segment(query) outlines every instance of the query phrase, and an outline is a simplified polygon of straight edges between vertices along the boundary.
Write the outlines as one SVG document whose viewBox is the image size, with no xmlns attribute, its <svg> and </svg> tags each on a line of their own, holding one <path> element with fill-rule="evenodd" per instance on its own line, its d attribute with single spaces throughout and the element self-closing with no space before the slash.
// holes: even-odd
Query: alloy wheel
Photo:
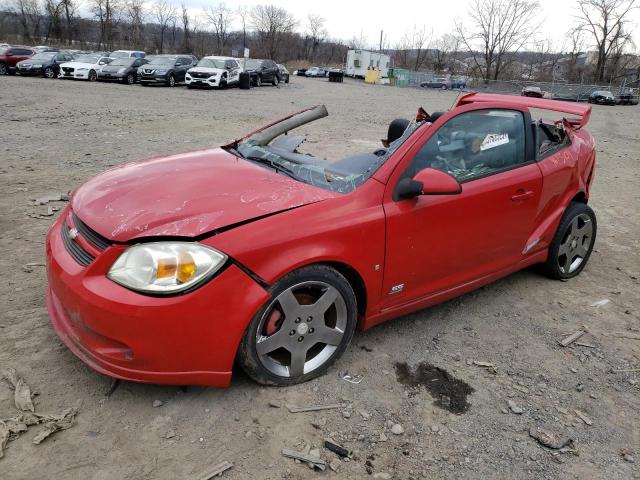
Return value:
<svg viewBox="0 0 640 480">
<path fill-rule="evenodd" d="M 175 77 L 172 75 L 170 75 L 168 80 L 168 84 L 170 87 L 174 87 L 176 84 Z"/>
<path fill-rule="evenodd" d="M 92 82 L 97 80 L 97 76 L 96 72 L 92 70 L 92 71 L 89 72 L 88 80 Z"/>
<path fill-rule="evenodd" d="M 593 240 L 593 225 L 590 217 L 586 214 L 582 213 L 574 218 L 567 228 L 559 247 L 557 258 L 559 269 L 564 274 L 568 274 L 572 273 L 578 269 L 588 254 Z"/>
<path fill-rule="evenodd" d="M 44 72 L 46 77 L 50 79 L 54 78 L 55 74 L 52 68 L 48 67 L 47 67 Z"/>
<path fill-rule="evenodd" d="M 8 72 L 6 65 L 4 63 L 0 63 L 0 75 L 6 75 Z"/>
<path fill-rule="evenodd" d="M 135 79 L 134 75 L 130 73 L 130 74 L 127 75 L 126 80 L 129 85 L 133 85 L 135 83 Z"/>
<path fill-rule="evenodd" d="M 336 288 L 322 281 L 307 281 L 293 286 L 280 293 L 271 303 L 261 318 L 256 334 L 256 350 L 261 363 L 271 373 L 281 377 L 298 377 L 317 369 L 330 359 L 342 341 L 347 327 L 348 314 L 345 300 Z"/>
</svg>

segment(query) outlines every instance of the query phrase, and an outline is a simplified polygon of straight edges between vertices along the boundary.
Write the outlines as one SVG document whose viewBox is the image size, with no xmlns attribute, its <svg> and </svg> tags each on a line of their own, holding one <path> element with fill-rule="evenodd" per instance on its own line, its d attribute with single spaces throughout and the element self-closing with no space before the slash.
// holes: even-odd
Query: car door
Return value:
<svg viewBox="0 0 640 480">
<path fill-rule="evenodd" d="M 426 141 L 418 141 L 407 154 L 388 183 L 384 204 L 386 219 L 386 253 L 383 288 L 383 307 L 415 301 L 437 295 L 509 268 L 521 261 L 528 248 L 528 240 L 533 231 L 542 187 L 542 175 L 531 153 L 532 136 L 528 111 L 496 109 L 477 109 L 467 111 L 451 118 L 435 131 L 425 133 Z M 394 200 L 393 190 L 401 178 L 411 177 L 424 168 L 433 168 L 447 172 L 461 183 L 461 193 L 453 195 L 422 195 L 412 199 Z"/>
<path fill-rule="evenodd" d="M 232 83 L 236 83 L 239 79 L 240 68 L 237 61 L 233 60 L 227 60 L 225 63 L 225 67 L 227 71 L 228 78 L 227 82 L 228 84 Z"/>
</svg>

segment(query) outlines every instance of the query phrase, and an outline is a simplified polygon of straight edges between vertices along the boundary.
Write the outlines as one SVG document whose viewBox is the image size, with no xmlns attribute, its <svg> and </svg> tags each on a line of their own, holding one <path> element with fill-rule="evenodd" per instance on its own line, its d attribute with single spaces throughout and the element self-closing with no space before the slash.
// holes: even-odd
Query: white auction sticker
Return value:
<svg viewBox="0 0 640 480">
<path fill-rule="evenodd" d="M 487 150 L 502 145 L 509 143 L 509 137 L 507 133 L 501 134 L 488 134 L 483 141 L 480 147 L 481 151 Z"/>
</svg>

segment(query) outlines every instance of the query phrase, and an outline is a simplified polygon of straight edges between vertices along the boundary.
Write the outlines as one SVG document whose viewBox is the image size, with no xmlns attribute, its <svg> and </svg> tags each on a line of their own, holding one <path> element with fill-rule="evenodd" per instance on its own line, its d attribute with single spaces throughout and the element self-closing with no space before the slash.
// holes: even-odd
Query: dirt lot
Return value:
<svg viewBox="0 0 640 480">
<path fill-rule="evenodd" d="M 0 369 L 15 367 L 34 391 L 37 411 L 55 413 L 82 401 L 76 425 L 34 446 L 35 427 L 10 443 L 0 464 L 1 479 L 50 478 L 61 479 L 197 479 L 223 459 L 235 463 L 224 478 L 366 478 L 434 478 L 640 478 L 640 251 L 640 107 L 595 107 L 589 128 L 598 143 L 599 163 L 591 203 L 599 218 L 597 246 L 584 273 L 569 282 L 553 282 L 527 270 L 445 304 L 398 319 L 357 336 L 345 355 L 327 375 L 303 385 L 283 389 L 259 387 L 238 371 L 230 389 L 184 388 L 123 383 L 108 397 L 111 380 L 87 368 L 61 344 L 50 326 L 44 302 L 45 268 L 26 264 L 44 262 L 44 237 L 56 214 L 47 217 L 47 206 L 64 207 L 62 201 L 34 207 L 34 198 L 68 191 L 109 166 L 130 160 L 220 144 L 271 120 L 311 104 L 326 103 L 331 116 L 308 129 L 310 146 L 329 157 L 377 148 L 391 118 L 411 115 L 420 104 L 430 111 L 449 108 L 455 93 L 367 86 L 356 82 L 333 84 L 319 80 L 294 78 L 289 86 L 217 92 L 84 83 L 3 76 L 0 80 L 0 269 Z M 433 364 L 471 387 L 468 411 L 456 414 L 439 407 L 426 389 L 405 383 L 416 379 L 396 362 Z M 355 452 L 351 461 L 336 462 L 337 455 L 322 449 L 322 457 L 338 466 L 338 471 L 316 472 L 281 455 L 282 448 L 319 447 L 327 436 Z M 577 452 L 554 455 L 528 435 L 530 426 L 541 425 L 573 438 Z M 342 402 L 343 408 L 316 413 L 289 413 L 284 405 L 313 405 Z M 4 383 L 0 384 L 0 419 L 14 416 L 13 393 Z M 557 341 L 585 324 L 590 331 L 571 347 L 561 348 Z M 347 383 L 339 373 L 347 371 L 365 376 L 360 384 Z M 401 424 L 404 434 L 392 434 L 391 424 Z M 593 422 L 589 426 L 575 413 L 576 408 Z M 494 363 L 495 371 L 478 365 L 474 361 Z M 626 448 L 635 459 L 622 459 L 621 450 Z M 282 408 L 269 407 L 270 402 L 281 402 Z"/>
</svg>

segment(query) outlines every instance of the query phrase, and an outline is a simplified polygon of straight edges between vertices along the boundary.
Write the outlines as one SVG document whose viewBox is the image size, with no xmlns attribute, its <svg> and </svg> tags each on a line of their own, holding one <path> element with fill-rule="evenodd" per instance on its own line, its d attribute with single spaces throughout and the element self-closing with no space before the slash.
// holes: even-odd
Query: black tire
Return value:
<svg viewBox="0 0 640 480">
<path fill-rule="evenodd" d="M 170 87 L 175 87 L 176 85 L 176 80 L 174 75 L 172 74 L 170 74 L 167 81 L 167 85 Z"/>
<path fill-rule="evenodd" d="M 126 77 L 125 79 L 125 83 L 129 85 L 132 85 L 136 83 L 136 78 L 134 74 L 133 73 L 129 73 Z"/>
<path fill-rule="evenodd" d="M 49 79 L 51 79 L 55 78 L 55 71 L 50 67 L 46 67 L 44 71 L 44 76 Z"/>
<path fill-rule="evenodd" d="M 252 379 L 263 385 L 286 386 L 305 382 L 324 374 L 344 352 L 351 341 L 357 324 L 357 303 L 355 295 L 351 286 L 344 276 L 331 267 L 320 265 L 312 265 L 295 271 L 287 275 L 271 288 L 271 297 L 253 318 L 247 328 L 239 346 L 237 358 L 240 366 Z M 331 355 L 318 366 L 309 372 L 298 376 L 283 376 L 277 375 L 265 367 L 257 351 L 257 334 L 265 315 L 273 309 L 273 303 L 279 295 L 295 286 L 305 282 L 321 282 L 335 288 L 344 301 L 346 324 L 342 338 Z M 283 323 L 280 328 L 287 328 Z"/>
<path fill-rule="evenodd" d="M 9 71 L 8 67 L 4 63 L 0 62 L 0 75 L 8 75 Z"/>
<path fill-rule="evenodd" d="M 273 87 L 274 86 L 278 86 L 279 82 L 280 81 L 278 76 L 276 75 L 275 74 L 272 82 Z"/>
<path fill-rule="evenodd" d="M 227 87 L 227 80 L 226 76 L 223 76 L 220 81 L 219 88 L 220 89 L 226 89 Z"/>
<path fill-rule="evenodd" d="M 255 81 L 256 87 L 258 87 L 262 86 L 262 79 L 260 75 L 258 75 L 256 79 L 256 83 Z"/>
<path fill-rule="evenodd" d="M 289 76 L 287 76 L 285 80 L 285 83 L 288 84 L 289 84 L 290 80 Z"/>
<path fill-rule="evenodd" d="M 561 220 L 555 235 L 550 246 L 547 260 L 543 266 L 543 270 L 546 275 L 554 279 L 565 280 L 577 276 L 585 268 L 593 249 L 595 243 L 597 231 L 597 222 L 595 214 L 589 206 L 583 203 L 576 202 L 572 202 L 566 210 Z M 591 232 L 588 239 L 589 245 L 584 247 L 585 239 L 573 241 L 572 225 L 584 225 L 587 218 L 591 224 Z M 575 269 L 564 268 L 560 265 L 573 262 L 573 255 L 576 255 L 575 259 L 582 258 L 582 259 Z M 581 242 L 586 253 L 581 257 L 577 253 L 575 249 L 580 243 L 577 242 Z M 567 249 L 562 247 L 568 247 L 570 253 L 563 254 L 563 251 Z"/>
<path fill-rule="evenodd" d="M 90 82 L 95 82 L 97 79 L 97 73 L 93 70 L 92 70 L 89 72 L 88 79 Z"/>
</svg>

